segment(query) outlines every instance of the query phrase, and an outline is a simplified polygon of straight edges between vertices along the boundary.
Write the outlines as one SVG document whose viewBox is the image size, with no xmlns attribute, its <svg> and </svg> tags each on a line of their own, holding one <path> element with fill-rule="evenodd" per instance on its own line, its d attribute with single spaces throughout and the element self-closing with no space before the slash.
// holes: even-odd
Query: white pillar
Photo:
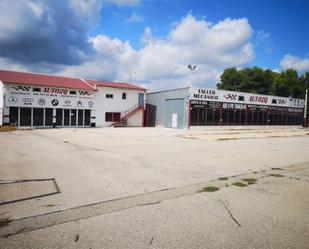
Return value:
<svg viewBox="0 0 309 249">
<path fill-rule="evenodd" d="M 91 109 L 90 114 L 91 119 L 90 120 L 90 125 L 91 127 L 95 127 L 96 125 L 96 119 L 95 121 L 96 118 L 95 113 L 95 109 Z"/>
<path fill-rule="evenodd" d="M 57 127 L 56 126 L 56 110 L 57 109 L 53 108 L 53 128 Z"/>
</svg>

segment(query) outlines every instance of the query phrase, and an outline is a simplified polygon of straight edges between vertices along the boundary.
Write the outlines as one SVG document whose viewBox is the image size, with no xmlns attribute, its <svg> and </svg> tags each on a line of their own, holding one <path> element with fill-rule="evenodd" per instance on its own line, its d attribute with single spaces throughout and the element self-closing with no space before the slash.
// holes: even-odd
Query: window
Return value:
<svg viewBox="0 0 309 249">
<path fill-rule="evenodd" d="M 20 126 L 31 126 L 32 121 L 31 118 L 31 108 L 20 108 Z"/>
<path fill-rule="evenodd" d="M 70 90 L 69 94 L 74 95 L 78 94 L 77 93 L 76 91 Z"/>
<path fill-rule="evenodd" d="M 33 126 L 43 126 L 44 120 L 43 122 L 44 118 L 44 109 L 40 108 L 33 108 Z"/>
<path fill-rule="evenodd" d="M 13 125 L 18 125 L 18 108 L 16 107 L 10 107 L 9 112 L 10 124 Z"/>
<path fill-rule="evenodd" d="M 126 99 L 127 96 L 125 92 L 123 93 L 122 94 L 122 99 Z"/>
<path fill-rule="evenodd" d="M 34 92 L 41 92 L 41 88 L 33 87 L 32 90 Z"/>
<path fill-rule="evenodd" d="M 91 114 L 90 110 L 85 110 L 85 126 L 90 126 L 90 114 Z"/>
<path fill-rule="evenodd" d="M 113 98 L 113 94 L 106 94 L 106 98 L 111 98 L 112 99 Z"/>
<path fill-rule="evenodd" d="M 238 99 L 238 101 L 244 101 L 244 96 L 239 96 Z"/>
<path fill-rule="evenodd" d="M 116 122 L 120 120 L 120 115 L 122 115 L 118 112 L 113 112 L 115 113 L 111 112 L 106 112 L 105 115 L 105 122 Z"/>
<path fill-rule="evenodd" d="M 53 109 L 51 108 L 46 108 L 45 111 L 45 126 L 52 126 L 53 122 Z"/>
<path fill-rule="evenodd" d="M 56 109 L 56 126 L 62 126 L 62 124 L 63 120 L 62 122 L 63 116 L 63 109 Z"/>
</svg>

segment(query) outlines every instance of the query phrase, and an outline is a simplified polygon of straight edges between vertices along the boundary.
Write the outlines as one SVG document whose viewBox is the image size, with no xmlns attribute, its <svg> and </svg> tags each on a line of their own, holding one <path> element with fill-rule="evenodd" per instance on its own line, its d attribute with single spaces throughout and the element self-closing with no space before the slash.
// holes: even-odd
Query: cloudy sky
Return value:
<svg viewBox="0 0 309 249">
<path fill-rule="evenodd" d="M 234 66 L 239 68 L 247 66 L 258 66 L 279 71 L 291 67 L 302 73 L 309 70 L 309 36 L 308 32 L 309 18 L 308 13 L 309 1 L 303 0 L 151 0 L 0 0 L 0 69 L 46 73 L 86 78 L 137 83 L 152 90 L 166 89 L 191 85 L 209 87 L 215 87 L 224 68 Z M 188 64 L 196 65 L 196 69 L 192 71 L 188 69 Z"/>
</svg>

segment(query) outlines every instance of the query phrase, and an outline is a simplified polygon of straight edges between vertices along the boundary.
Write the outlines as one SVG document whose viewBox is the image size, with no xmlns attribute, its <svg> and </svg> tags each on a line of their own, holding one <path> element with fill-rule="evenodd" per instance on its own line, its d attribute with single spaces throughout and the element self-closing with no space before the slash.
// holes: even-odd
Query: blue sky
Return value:
<svg viewBox="0 0 309 249">
<path fill-rule="evenodd" d="M 301 57 L 305 56 L 309 56 L 309 17 L 308 13 L 309 7 L 309 1 L 292 0 L 195 0 L 151 0 L 145 1 L 135 6 L 124 7 L 120 7 L 116 5 L 110 4 L 101 10 L 102 20 L 95 29 L 90 32 L 94 34 L 104 33 L 114 38 L 118 38 L 122 40 L 129 40 L 134 48 L 141 48 L 140 36 L 146 26 L 152 27 L 154 36 L 164 37 L 168 34 L 171 25 L 190 13 L 199 18 L 215 23 L 226 18 L 247 18 L 254 31 L 254 33 L 250 40 L 255 44 L 256 57 L 248 66 L 257 66 L 273 68 L 279 68 L 280 61 L 285 54 L 293 54 Z M 270 35 L 265 37 L 262 44 L 257 44 L 257 35 L 260 30 Z M 142 18 L 134 22 L 127 22 L 133 13 Z"/>
<path fill-rule="evenodd" d="M 0 17 L 0 68 L 22 71 L 30 71 L 80 77 L 120 81 L 131 81 L 155 90 L 190 85 L 212 87 L 219 81 L 221 74 L 226 67 L 234 66 L 238 68 L 249 66 L 257 66 L 280 71 L 291 67 L 296 69 L 300 74 L 309 70 L 309 51 L 308 18 L 309 1 L 291 0 L 174 0 L 59 0 L 52 1 L 26 0 L 15 1 L 2 0 L 0 4 L 3 13 Z M 188 64 L 198 65 L 194 72 L 187 69 Z"/>
</svg>

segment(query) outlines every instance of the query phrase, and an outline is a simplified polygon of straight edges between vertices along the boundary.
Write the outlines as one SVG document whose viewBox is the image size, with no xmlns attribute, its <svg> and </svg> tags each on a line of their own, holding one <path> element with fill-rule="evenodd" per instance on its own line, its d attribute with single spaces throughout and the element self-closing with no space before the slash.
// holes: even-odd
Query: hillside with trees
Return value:
<svg viewBox="0 0 309 249">
<path fill-rule="evenodd" d="M 268 69 L 264 69 L 257 67 L 238 69 L 232 67 L 224 70 L 221 76 L 220 81 L 217 85 L 217 89 L 227 90 L 256 93 L 269 95 L 273 95 L 285 97 L 304 98 L 306 88 L 309 88 L 309 71 L 300 76 L 298 75 L 296 70 L 292 69 L 288 69 L 279 73 Z"/>
</svg>

